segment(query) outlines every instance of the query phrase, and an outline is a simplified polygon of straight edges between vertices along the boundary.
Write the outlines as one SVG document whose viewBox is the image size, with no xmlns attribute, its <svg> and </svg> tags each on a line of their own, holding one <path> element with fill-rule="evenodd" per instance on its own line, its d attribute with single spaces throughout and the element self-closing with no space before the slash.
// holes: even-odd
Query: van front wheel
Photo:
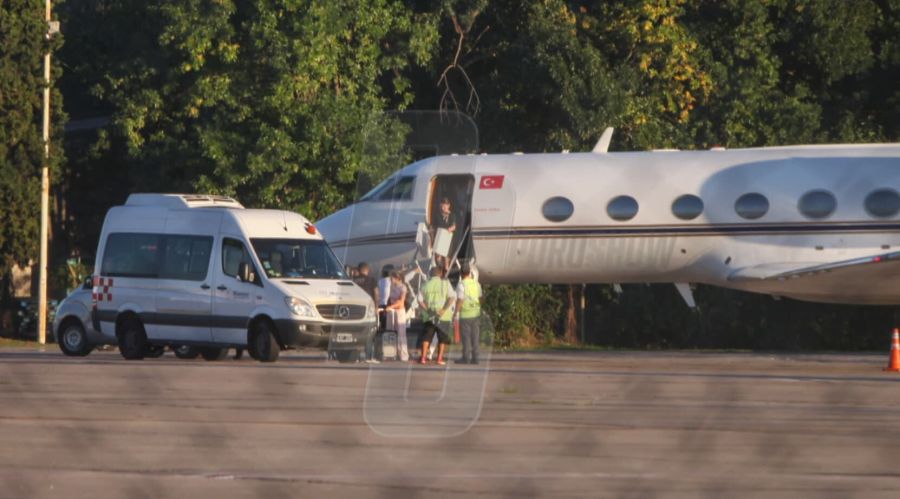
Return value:
<svg viewBox="0 0 900 499">
<path fill-rule="evenodd" d="M 270 326 L 266 321 L 259 321 L 253 328 L 250 334 L 248 345 L 248 349 L 251 357 L 261 362 L 273 362 L 277 360 L 280 352 L 280 347 Z"/>
<path fill-rule="evenodd" d="M 61 328 L 58 337 L 58 343 L 62 352 L 68 356 L 85 356 L 89 354 L 93 348 L 88 339 L 85 331 L 81 324 L 76 320 L 67 320 Z"/>
<path fill-rule="evenodd" d="M 132 318 L 126 320 L 122 325 L 122 330 L 119 336 L 119 349 L 122 356 L 128 360 L 139 360 L 143 359 L 147 348 L 147 339 L 142 324 L 137 320 Z"/>
</svg>

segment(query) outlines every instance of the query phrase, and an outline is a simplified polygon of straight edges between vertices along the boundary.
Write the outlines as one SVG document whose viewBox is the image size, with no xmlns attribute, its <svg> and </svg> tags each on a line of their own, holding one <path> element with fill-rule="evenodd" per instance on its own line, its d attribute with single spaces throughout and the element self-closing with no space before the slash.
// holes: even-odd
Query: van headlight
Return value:
<svg viewBox="0 0 900 499">
<path fill-rule="evenodd" d="M 315 317 L 315 312 L 313 307 L 310 303 L 303 299 L 295 297 L 285 297 L 285 302 L 286 304 L 294 315 L 302 317 L 308 317 L 312 318 Z"/>
<path fill-rule="evenodd" d="M 375 316 L 375 308 L 374 301 L 370 301 L 367 307 L 366 312 L 366 318 L 374 318 Z"/>
</svg>

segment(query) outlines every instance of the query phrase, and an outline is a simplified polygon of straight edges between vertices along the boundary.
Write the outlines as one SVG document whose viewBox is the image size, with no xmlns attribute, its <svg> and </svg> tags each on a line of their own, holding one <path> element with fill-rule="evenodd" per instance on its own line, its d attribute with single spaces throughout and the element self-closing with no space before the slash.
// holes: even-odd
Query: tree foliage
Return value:
<svg viewBox="0 0 900 499">
<path fill-rule="evenodd" d="M 486 149 L 500 152 L 578 150 L 588 150 L 606 126 L 617 126 L 613 147 L 627 149 L 761 146 L 816 142 L 898 140 L 897 71 L 897 2 L 844 2 L 837 0 L 756 0 L 567 2 L 562 0 L 481 2 L 472 0 L 443 3 L 441 60 L 450 60 L 466 70 L 466 80 L 454 80 L 459 95 L 475 90 L 479 97 L 478 120 Z M 837 343 L 811 341 L 802 331 L 823 327 L 820 320 L 792 321 L 771 298 L 732 292 L 698 294 L 702 313 L 691 315 L 670 286 L 631 286 L 619 297 L 603 286 L 592 287 L 593 303 L 603 303 L 604 309 L 587 311 L 595 332 L 606 331 L 593 340 L 623 346 L 825 346 Z M 532 309 L 543 310 L 542 299 L 567 300 L 566 316 L 573 316 L 575 304 L 568 290 L 531 289 L 501 291 L 505 299 L 527 310 L 523 296 L 533 301 Z M 821 312 L 834 320 L 836 314 L 853 314 L 861 308 L 789 303 L 800 310 Z M 544 323 L 512 324 L 507 336 L 513 339 L 523 331 L 553 327 Z M 766 339 L 750 334 L 768 326 L 788 333 Z M 462 40 L 457 25 L 463 25 L 468 35 Z M 891 314 L 870 314 L 881 322 Z M 835 319 L 838 329 L 849 322 Z M 770 318 L 765 327 L 757 317 Z M 455 15 L 466 22 L 450 22 Z"/>
<path fill-rule="evenodd" d="M 348 202 L 358 172 L 376 167 L 403 143 L 403 128 L 381 113 L 386 107 L 408 107 L 411 96 L 403 71 L 408 65 L 428 63 L 435 35 L 430 18 L 409 13 L 399 2 L 387 0 L 370 1 L 364 10 L 351 1 L 223 1 L 197 0 L 161 4 L 132 0 L 105 0 L 72 8 L 71 18 L 93 18 L 80 36 L 90 46 L 102 48 L 77 71 L 94 96 L 112 111 L 113 132 L 123 139 L 139 185 L 146 189 L 196 190 L 237 196 L 248 204 L 296 209 L 314 218 Z M 98 24 L 120 32 L 110 33 L 90 31 Z M 373 151 L 367 144 L 383 144 L 383 152 Z M 121 23 L 131 28 L 122 34 Z"/>
<path fill-rule="evenodd" d="M 552 341 L 554 328 L 562 307 L 562 301 L 552 293 L 547 285 L 500 285 L 486 287 L 484 309 L 489 312 L 495 334 L 495 344 L 500 347 L 517 346 L 527 344 L 545 344 Z"/>
<path fill-rule="evenodd" d="M 9 0 L 0 3 L 0 217 L 4 222 L 0 228 L 0 271 L 5 272 L 14 264 L 26 264 L 31 260 L 37 260 L 36 254 L 38 238 L 40 203 L 40 169 L 45 164 L 42 134 L 42 92 L 45 87 L 43 72 L 44 53 L 59 48 L 61 39 L 57 36 L 48 41 L 46 37 L 47 25 L 44 19 L 44 2 L 37 0 Z M 54 144 L 48 164 L 53 172 L 62 160 L 61 148 Z M 52 115 L 52 134 L 60 138 L 60 124 L 65 117 L 57 111 Z M 61 95 L 57 92 L 52 92 L 51 98 L 54 105 L 59 106 Z M 55 79 L 59 74 L 58 67 L 50 76 Z"/>
</svg>

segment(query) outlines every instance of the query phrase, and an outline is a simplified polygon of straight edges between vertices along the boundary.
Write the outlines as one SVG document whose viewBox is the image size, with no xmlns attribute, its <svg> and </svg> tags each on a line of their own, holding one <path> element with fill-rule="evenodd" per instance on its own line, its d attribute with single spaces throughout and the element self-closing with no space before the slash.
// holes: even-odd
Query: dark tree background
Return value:
<svg viewBox="0 0 900 499">
<path fill-rule="evenodd" d="M 66 42 L 55 38 L 56 90 L 62 92 L 70 122 L 65 138 L 66 156 L 54 149 L 55 218 L 53 252 L 57 263 L 74 252 L 91 258 L 104 212 L 134 191 L 201 191 L 234 195 L 251 206 L 278 206 L 318 219 L 353 198 L 360 175 L 376 177 L 403 165 L 410 155 L 402 149 L 407 128 L 385 110 L 442 109 L 466 112 L 478 123 L 484 152 L 589 150 L 606 126 L 617 127 L 612 149 L 739 147 L 832 142 L 896 142 L 900 136 L 900 0 L 642 0 L 564 1 L 463 0 L 397 1 L 191 0 L 159 3 L 134 0 L 69 1 L 55 4 Z M 672 286 L 634 286 L 619 294 L 606 286 L 587 287 L 586 340 L 603 345 L 652 348 L 681 347 L 847 349 L 881 347 L 894 320 L 892 308 L 816 305 L 701 287 L 697 290 L 698 312 L 686 309 Z M 8 220 L 0 232 L 4 269 L 14 262 L 25 263 L 36 255 L 38 175 L 41 159 L 40 124 L 40 58 L 47 45 L 39 0 L 10 0 L 0 3 L 0 214 Z M 581 287 L 503 286 L 488 290 L 502 344 L 542 344 L 577 338 Z M 56 138 L 65 114 L 55 110 Z"/>
</svg>

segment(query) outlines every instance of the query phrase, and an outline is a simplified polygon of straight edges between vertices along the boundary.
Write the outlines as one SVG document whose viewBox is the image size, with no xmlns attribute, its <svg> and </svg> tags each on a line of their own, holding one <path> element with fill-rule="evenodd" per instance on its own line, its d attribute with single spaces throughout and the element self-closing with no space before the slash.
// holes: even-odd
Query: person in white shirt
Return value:
<svg viewBox="0 0 900 499">
<path fill-rule="evenodd" d="M 391 280 L 390 275 L 394 268 L 393 265 L 385 265 L 382 269 L 381 278 L 377 281 L 377 285 L 375 291 L 375 300 L 378 307 L 382 309 L 386 306 L 389 298 L 391 286 Z"/>
<path fill-rule="evenodd" d="M 381 340 L 384 331 L 386 327 L 386 317 L 385 308 L 390 295 L 391 283 L 390 275 L 394 267 L 389 264 L 382 267 L 381 277 L 377 282 L 374 291 L 374 300 L 377 308 L 378 320 L 378 330 L 374 342 L 374 354 L 373 359 L 382 359 L 383 355 Z"/>
<path fill-rule="evenodd" d="M 405 362 L 409 361 L 408 345 L 406 333 L 406 301 L 407 289 L 400 272 L 395 270 L 390 273 L 391 286 L 385 311 L 392 316 L 388 323 L 393 325 L 397 333 L 398 349 L 400 360 Z"/>
</svg>

